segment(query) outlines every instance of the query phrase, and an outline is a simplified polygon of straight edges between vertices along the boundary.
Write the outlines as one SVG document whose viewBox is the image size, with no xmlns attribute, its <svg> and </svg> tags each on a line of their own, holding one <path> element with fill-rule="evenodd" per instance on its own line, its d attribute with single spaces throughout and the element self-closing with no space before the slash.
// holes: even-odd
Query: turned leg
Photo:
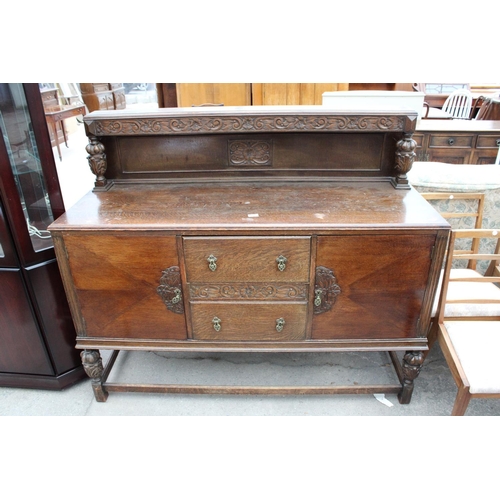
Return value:
<svg viewBox="0 0 500 500">
<path fill-rule="evenodd" d="M 409 404 L 410 402 L 414 386 L 414 381 L 420 372 L 424 358 L 424 353 L 421 351 L 406 351 L 405 355 L 404 355 L 402 364 L 403 380 L 403 386 L 398 396 L 399 402 L 402 404 Z"/>
<path fill-rule="evenodd" d="M 98 350 L 83 350 L 81 354 L 82 363 L 85 371 L 91 380 L 93 390 L 96 401 L 100 402 L 104 402 L 107 400 L 108 394 L 104 389 L 102 385 L 103 366 L 100 354 Z"/>
</svg>

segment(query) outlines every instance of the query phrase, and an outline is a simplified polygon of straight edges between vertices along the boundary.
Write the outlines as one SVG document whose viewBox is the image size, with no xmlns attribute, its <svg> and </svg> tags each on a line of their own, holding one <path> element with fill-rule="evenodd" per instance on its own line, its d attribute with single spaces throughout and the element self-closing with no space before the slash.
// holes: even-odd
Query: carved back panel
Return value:
<svg viewBox="0 0 500 500">
<path fill-rule="evenodd" d="M 398 187 L 408 188 L 406 175 L 413 161 L 416 144 L 411 137 L 415 128 L 417 114 L 412 112 L 336 112 L 321 106 L 261 106 L 263 107 L 175 108 L 135 114 L 128 111 L 94 112 L 85 117 L 86 132 L 92 143 L 87 149 L 91 166 L 97 177 L 96 188 L 105 188 L 109 181 L 117 182 L 191 179 L 189 180 L 264 178 L 269 179 L 364 178 L 385 178 Z M 106 157 L 105 169 L 102 160 L 103 149 Z"/>
</svg>

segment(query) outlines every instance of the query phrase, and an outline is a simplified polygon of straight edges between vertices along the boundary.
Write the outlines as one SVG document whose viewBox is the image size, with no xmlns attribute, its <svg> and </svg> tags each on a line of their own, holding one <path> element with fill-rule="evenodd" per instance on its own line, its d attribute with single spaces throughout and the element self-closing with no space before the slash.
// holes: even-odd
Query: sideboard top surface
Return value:
<svg viewBox="0 0 500 500">
<path fill-rule="evenodd" d="M 51 231 L 72 229 L 89 230 L 104 230 L 111 229 L 144 230 L 206 231 L 225 229 L 231 231 L 274 231 L 279 230 L 296 231 L 313 229 L 318 232 L 363 228 L 449 228 L 447 223 L 414 189 L 398 191 L 385 182 L 284 182 L 271 183 L 261 182 L 158 183 L 116 184 L 108 191 L 89 193 L 50 226 Z"/>
</svg>

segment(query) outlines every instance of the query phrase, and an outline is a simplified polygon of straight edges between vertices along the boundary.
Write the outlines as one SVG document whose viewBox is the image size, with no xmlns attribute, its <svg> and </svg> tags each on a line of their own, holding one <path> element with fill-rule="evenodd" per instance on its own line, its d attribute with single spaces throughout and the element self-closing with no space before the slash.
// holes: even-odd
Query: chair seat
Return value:
<svg viewBox="0 0 500 500">
<path fill-rule="evenodd" d="M 450 281 L 448 287 L 447 300 L 469 299 L 472 300 L 485 300 L 494 298 L 500 300 L 500 288 L 490 282 L 456 282 Z M 452 303 L 445 306 L 444 317 L 485 316 L 500 316 L 500 303 L 482 303 L 478 304 L 472 303 Z M 483 276 L 476 271 L 471 269 L 450 269 L 450 279 L 457 278 L 480 277 Z M 437 311 L 442 281 L 443 270 L 442 272 L 431 315 L 435 317 Z"/>
<path fill-rule="evenodd" d="M 500 321 L 445 321 L 444 323 L 457 355 L 470 385 L 469 390 L 471 394 L 496 393 L 500 392 L 500 370 L 498 366 L 498 353 L 500 349 Z"/>
</svg>

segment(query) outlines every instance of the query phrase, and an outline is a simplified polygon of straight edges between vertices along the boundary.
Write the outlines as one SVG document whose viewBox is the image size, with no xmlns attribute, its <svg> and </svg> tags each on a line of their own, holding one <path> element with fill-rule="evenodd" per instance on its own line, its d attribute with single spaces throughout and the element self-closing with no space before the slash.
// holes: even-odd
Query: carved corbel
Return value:
<svg viewBox="0 0 500 500">
<path fill-rule="evenodd" d="M 318 266 L 315 271 L 314 302 L 314 314 L 320 314 L 331 310 L 336 301 L 337 296 L 341 293 L 341 289 L 337 282 L 337 280 L 332 270 L 323 266 Z"/>
<path fill-rule="evenodd" d="M 405 133 L 402 139 L 398 141 L 396 153 L 395 164 L 396 176 L 392 183 L 396 188 L 405 189 L 409 189 L 410 187 L 407 177 L 407 173 L 411 170 L 416 155 L 415 150 L 417 145 L 416 141 L 412 139 L 412 133 Z"/>
<path fill-rule="evenodd" d="M 95 186 L 96 190 L 108 189 L 108 182 L 104 174 L 106 173 L 107 167 L 107 162 L 104 145 L 94 136 L 89 136 L 89 143 L 86 147 L 86 151 L 90 154 L 87 158 L 91 170 L 96 177 Z"/>
<path fill-rule="evenodd" d="M 177 314 L 184 314 L 184 308 L 182 296 L 182 292 L 180 270 L 178 266 L 173 266 L 165 270 L 164 270 L 160 279 L 160 284 L 157 288 L 157 292 L 168 309 Z"/>
</svg>

